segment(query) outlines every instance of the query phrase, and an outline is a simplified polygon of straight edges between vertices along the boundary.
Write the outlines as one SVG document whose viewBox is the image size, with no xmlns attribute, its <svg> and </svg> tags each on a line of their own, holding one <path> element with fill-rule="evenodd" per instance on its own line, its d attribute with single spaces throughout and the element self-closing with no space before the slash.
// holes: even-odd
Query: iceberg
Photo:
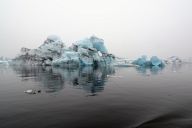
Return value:
<svg viewBox="0 0 192 128">
<path fill-rule="evenodd" d="M 72 48 L 73 50 L 78 52 L 80 57 L 80 65 L 92 65 L 96 66 L 102 64 L 107 65 L 112 63 L 114 59 L 114 57 L 113 55 L 108 53 L 107 49 L 104 44 L 104 40 L 99 38 L 95 36 L 91 36 L 90 38 L 86 38 L 82 40 L 75 42 L 72 46 Z"/>
<path fill-rule="evenodd" d="M 9 62 L 5 60 L 0 60 L 0 65 L 9 65 Z"/>
<path fill-rule="evenodd" d="M 147 58 L 144 54 L 142 57 L 138 58 L 138 59 L 133 61 L 132 64 L 134 64 L 140 66 L 147 66 L 148 64 Z"/>
<path fill-rule="evenodd" d="M 138 59 L 133 61 L 132 64 L 133 64 L 144 67 L 149 67 L 156 66 L 163 67 L 164 65 L 164 61 L 160 59 L 156 56 L 152 56 L 149 61 L 147 58 L 147 56 L 143 56 L 139 58 Z"/>
<path fill-rule="evenodd" d="M 141 66 L 146 66 L 148 61 L 147 62 L 147 57 L 145 56 L 141 56 L 143 57 L 136 59 L 138 60 L 133 61 L 133 65 L 134 64 Z"/>
<path fill-rule="evenodd" d="M 0 57 L 0 65 L 3 66 L 1 65 L 8 66 L 11 61 L 10 59 L 4 57 Z"/>
<path fill-rule="evenodd" d="M 53 35 L 49 36 L 48 36 L 46 40 L 45 40 L 43 44 L 36 49 L 32 49 L 26 48 L 25 47 L 21 48 L 20 53 L 14 60 L 14 64 L 29 65 L 52 65 L 52 60 L 60 56 L 65 46 L 60 37 Z"/>
<path fill-rule="evenodd" d="M 178 63 L 182 63 L 183 62 L 182 59 L 178 58 L 180 57 L 174 56 L 172 56 L 168 58 L 164 61 L 168 64 Z"/>
<path fill-rule="evenodd" d="M 43 44 L 36 49 L 32 49 L 26 48 L 25 47 L 21 48 L 20 53 L 14 60 L 15 65 L 16 64 L 27 65 L 38 65 L 49 66 L 70 67 L 87 66 L 89 65 L 94 66 L 103 65 L 107 65 L 112 64 L 115 58 L 114 55 L 108 53 L 107 49 L 104 44 L 104 40 L 99 38 L 95 36 L 91 36 L 90 38 L 86 38 L 82 40 L 76 42 L 72 44 L 73 45 L 67 48 L 64 44 L 60 37 L 53 35 L 47 37 Z"/>
</svg>

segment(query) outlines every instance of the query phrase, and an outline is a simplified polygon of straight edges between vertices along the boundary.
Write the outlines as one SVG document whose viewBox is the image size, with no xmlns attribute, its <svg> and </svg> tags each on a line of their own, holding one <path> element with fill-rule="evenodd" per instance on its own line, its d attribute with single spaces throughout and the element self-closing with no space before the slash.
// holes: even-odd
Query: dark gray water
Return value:
<svg viewBox="0 0 192 128">
<path fill-rule="evenodd" d="M 63 69 L 47 67 L 10 67 L 0 66 L 0 128 L 84 128 L 192 128 L 192 65 L 188 64 L 184 65 L 171 65 L 162 69 L 155 67 L 150 69 L 138 68 L 117 68 L 111 67 L 95 69 L 88 67 L 80 69 Z M 24 93 L 26 89 L 40 89 L 42 92 L 33 95 Z"/>
</svg>

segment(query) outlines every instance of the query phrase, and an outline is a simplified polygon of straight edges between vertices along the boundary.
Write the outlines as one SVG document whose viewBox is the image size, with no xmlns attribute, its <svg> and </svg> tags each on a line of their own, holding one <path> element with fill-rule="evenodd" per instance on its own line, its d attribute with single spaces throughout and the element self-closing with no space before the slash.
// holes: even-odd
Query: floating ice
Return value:
<svg viewBox="0 0 192 128">
<path fill-rule="evenodd" d="M 123 76 L 110 75 L 107 75 L 107 77 L 114 78 L 122 78 Z"/>
<path fill-rule="evenodd" d="M 0 65 L 9 65 L 9 61 L 4 60 L 0 60 Z"/>
<path fill-rule="evenodd" d="M 142 66 L 146 66 L 147 64 L 147 57 L 145 56 L 143 56 L 139 58 L 138 59 L 133 61 L 132 63 L 136 65 Z"/>
<path fill-rule="evenodd" d="M 164 61 L 168 64 L 175 63 L 182 63 L 182 59 L 178 58 L 180 57 L 174 56 L 172 56 L 168 58 Z"/>
<path fill-rule="evenodd" d="M 0 57 L 0 65 L 8 66 L 11 61 L 10 59 L 4 57 Z"/>
<path fill-rule="evenodd" d="M 24 93 L 31 94 L 41 93 L 41 90 L 36 90 L 30 89 L 25 91 L 24 92 Z"/>
<path fill-rule="evenodd" d="M 23 92 L 26 92 L 24 93 L 31 94 L 36 94 L 35 90 L 30 89 Z"/>
<path fill-rule="evenodd" d="M 104 40 L 99 38 L 95 36 L 91 36 L 90 38 L 86 38 L 82 40 L 75 42 L 71 47 L 67 48 L 62 41 L 60 37 L 53 35 L 52 35 L 47 37 L 47 38 L 41 46 L 36 49 L 21 48 L 21 52 L 20 53 L 14 60 L 15 62 L 19 62 L 20 64 L 35 65 L 53 66 L 67 67 L 71 67 L 86 66 L 90 65 L 92 66 L 107 65 L 124 66 L 128 67 L 137 66 L 144 66 L 142 67 L 151 66 L 163 66 L 163 61 L 154 55 L 149 61 L 147 58 L 147 56 L 143 56 L 132 62 L 124 60 L 125 59 L 119 59 L 112 54 L 109 54 L 107 49 L 104 44 Z"/>
<path fill-rule="evenodd" d="M 64 45 L 64 44 L 61 39 L 57 36 L 53 35 L 49 36 L 47 38 L 41 46 L 36 49 L 21 48 L 20 54 L 15 58 L 13 63 L 17 64 L 35 65 L 52 65 L 52 60 L 55 58 L 59 57 L 63 51 Z"/>
<path fill-rule="evenodd" d="M 158 66 L 162 67 L 163 65 L 164 67 L 164 62 L 162 60 L 155 56 L 152 56 L 150 60 L 149 59 L 148 61 L 146 56 L 141 56 L 143 57 L 136 59 L 138 60 L 133 61 L 132 64 L 133 64 L 145 67 Z"/>
<path fill-rule="evenodd" d="M 58 36 L 52 35 L 47 37 L 47 38 L 41 46 L 36 49 L 21 48 L 21 51 L 19 55 L 14 60 L 15 62 L 19 62 L 20 64 L 41 65 L 46 65 L 44 66 L 51 65 L 65 67 L 76 67 L 84 65 L 91 65 L 96 66 L 101 64 L 102 65 L 107 65 L 112 63 L 115 57 L 111 54 L 109 54 L 104 44 L 104 40 L 96 37 L 94 36 L 78 41 L 68 48 L 65 47 L 62 41 Z"/>
</svg>

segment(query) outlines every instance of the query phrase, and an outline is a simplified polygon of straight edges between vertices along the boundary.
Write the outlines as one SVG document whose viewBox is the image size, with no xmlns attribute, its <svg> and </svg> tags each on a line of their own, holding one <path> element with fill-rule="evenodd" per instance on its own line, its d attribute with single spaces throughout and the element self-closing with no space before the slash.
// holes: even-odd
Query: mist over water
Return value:
<svg viewBox="0 0 192 128">
<path fill-rule="evenodd" d="M 110 1 L 106 0 L 83 0 L 79 1 L 75 0 L 33 0 L 29 1 L 23 0 L 19 0 L 15 1 L 11 0 L 1 0 L 0 3 L 0 56 L 10 57 L 13 58 L 18 54 L 21 47 L 36 48 L 41 45 L 47 36 L 54 34 L 60 36 L 65 44 L 69 46 L 76 41 L 94 35 L 105 40 L 105 44 L 110 52 L 119 57 L 136 58 L 144 54 L 145 55 L 151 56 L 155 55 L 161 58 L 166 58 L 174 55 L 186 59 L 191 56 L 191 44 L 192 40 L 191 35 L 192 27 L 192 14 L 191 16 L 192 8 L 192 0 L 114 0 Z"/>
<path fill-rule="evenodd" d="M 56 127 L 81 128 L 95 127 L 96 128 L 101 127 L 110 128 L 112 127 L 125 128 L 159 128 L 166 127 L 173 128 L 177 127 L 188 128 L 192 126 L 191 120 L 192 115 L 190 114 L 192 110 L 191 101 L 192 89 L 191 85 L 192 65 L 188 64 L 184 64 L 182 65 L 170 65 L 162 69 L 161 68 L 157 69 L 125 68 L 103 67 L 96 69 L 89 67 L 78 69 L 66 69 L 47 67 L 31 67 L 27 66 L 23 67 L 1 67 L 0 70 L 0 107 L 0 128 L 16 127 L 39 128 L 45 127 L 48 128 Z M 32 94 L 27 94 L 23 92 L 28 89 L 40 89 L 42 93 Z"/>
</svg>

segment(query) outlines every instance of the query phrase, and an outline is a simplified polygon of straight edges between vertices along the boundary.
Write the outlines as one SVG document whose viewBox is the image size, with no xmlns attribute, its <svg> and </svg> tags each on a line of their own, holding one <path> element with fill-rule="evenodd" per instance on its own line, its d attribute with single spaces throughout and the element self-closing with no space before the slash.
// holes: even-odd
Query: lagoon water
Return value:
<svg viewBox="0 0 192 128">
<path fill-rule="evenodd" d="M 129 67 L 131 68 L 103 67 L 96 69 L 90 67 L 86 67 L 79 69 L 64 69 L 48 67 L 12 67 L 0 66 L 0 128 L 84 128 L 192 128 L 192 64 L 184 64 L 182 65 L 169 65 L 162 69 L 155 67 L 150 69 Z M 27 94 L 23 92 L 29 89 L 41 90 L 41 93 L 34 94 Z"/>
</svg>

